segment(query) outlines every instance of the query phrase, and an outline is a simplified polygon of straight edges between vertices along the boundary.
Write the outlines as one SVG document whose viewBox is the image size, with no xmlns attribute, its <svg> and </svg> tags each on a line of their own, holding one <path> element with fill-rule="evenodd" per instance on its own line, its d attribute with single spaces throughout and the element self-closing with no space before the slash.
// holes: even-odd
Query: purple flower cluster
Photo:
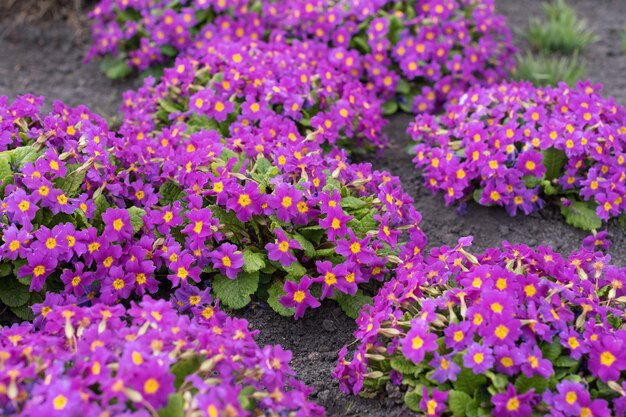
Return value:
<svg viewBox="0 0 626 417">
<path fill-rule="evenodd" d="M 471 85 L 491 85 L 502 80 L 513 66 L 511 36 L 503 17 L 495 15 L 493 1 L 463 0 L 394 1 L 384 0 L 345 0 L 337 1 L 319 0 L 280 2 L 269 0 L 253 2 L 246 0 L 229 1 L 215 0 L 167 2 L 162 0 L 152 1 L 102 0 L 90 14 L 94 43 L 89 57 L 97 55 L 113 57 L 118 63 L 142 70 L 158 64 L 170 65 L 174 56 L 192 55 L 194 50 L 211 48 L 223 41 L 266 41 L 282 43 L 284 39 L 308 40 L 331 46 L 324 60 L 353 77 L 364 79 L 369 88 L 390 100 L 397 109 L 396 99 L 405 111 L 425 112 L 437 109 L 446 101 L 455 101 Z"/>
<path fill-rule="evenodd" d="M 512 83 L 484 89 L 480 88 L 470 90 L 459 103 L 448 108 L 447 114 L 438 119 L 427 115 L 417 117 L 408 130 L 417 143 L 415 163 L 424 173 L 426 187 L 434 192 L 443 191 L 447 204 L 467 201 L 472 195 L 480 204 L 503 206 L 513 216 L 519 211 L 528 214 L 542 207 L 546 197 L 561 198 L 564 209 L 573 204 L 586 206 L 602 220 L 617 216 L 626 210 L 626 130 L 624 124 L 626 111 L 612 99 L 604 99 L 599 94 L 601 87 L 585 82 L 574 88 L 561 83 L 558 87 L 536 88 L 526 83 Z"/>
<path fill-rule="evenodd" d="M 626 269 L 611 265 L 609 256 L 583 249 L 573 252 L 566 258 L 543 246 L 533 250 L 526 246 L 503 243 L 502 248 L 492 248 L 477 256 L 467 251 L 472 238 L 461 238 L 457 246 L 434 249 L 424 263 L 413 264 L 408 270 L 400 268 L 396 277 L 382 288 L 372 304 L 362 310 L 355 336 L 359 343 L 350 362 L 347 358 L 347 348 L 342 349 L 335 373 L 344 391 L 357 393 L 363 390 L 374 390 L 388 382 L 410 386 L 406 402 L 414 407 L 420 397 L 432 416 L 452 415 L 460 400 L 470 408 L 481 403 L 490 408 L 493 416 L 529 416 L 534 413 L 556 417 L 588 415 L 609 416 L 624 416 L 626 412 L 625 382 L 622 372 L 626 370 L 626 333 L 623 329 Z"/>
<path fill-rule="evenodd" d="M 353 73 L 358 74 L 367 82 L 368 86 L 386 98 L 398 103 L 404 111 L 420 113 L 436 111 L 446 102 L 455 102 L 469 87 L 479 85 L 487 86 L 502 81 L 513 67 L 514 48 L 511 42 L 511 35 L 503 17 L 495 14 L 493 0 L 403 0 L 399 1 L 381 0 L 309 0 L 287 8 L 289 15 L 283 22 L 296 37 L 315 39 L 333 46 L 333 58 Z"/>
<path fill-rule="evenodd" d="M 73 109 L 58 103 L 48 116 L 39 117 L 40 99 L 25 95 L 10 104 L 3 98 L 4 137 L 8 150 L 8 175 L 3 180 L 3 243 L 1 256 L 3 277 L 20 285 L 0 293 L 0 299 L 24 319 L 31 315 L 21 307 L 37 302 L 36 292 L 62 285 L 65 294 L 110 304 L 156 292 L 167 280 L 172 288 L 212 285 L 215 294 L 229 307 L 242 308 L 259 288 L 272 290 L 270 304 L 283 314 L 301 316 L 306 308 L 320 305 L 316 299 L 356 294 L 361 283 L 384 280 L 394 261 L 393 255 L 407 238 L 420 243 L 415 249 L 420 252 L 426 241 L 410 197 L 402 190 L 398 179 L 385 172 L 374 171 L 369 164 L 351 164 L 338 149 L 325 155 L 318 142 L 299 134 L 294 121 L 259 127 L 242 119 L 229 129 L 245 141 L 222 136 L 217 130 L 205 130 L 205 120 L 178 121 L 155 131 L 133 131 L 130 122 L 121 129 L 122 136 L 109 132 L 101 119 L 83 108 Z M 301 300 L 290 290 L 294 282 L 314 284 L 316 290 Z M 239 286 L 228 281 L 245 280 L 247 293 Z M 265 132 L 268 141 L 251 146 Z M 266 111 L 264 121 L 272 118 Z"/>
<path fill-rule="evenodd" d="M 290 368 L 291 353 L 278 346 L 259 347 L 253 338 L 256 332 L 250 331 L 245 320 L 228 317 L 209 302 L 210 298 L 198 295 L 189 297 L 193 304 L 191 317 L 177 312 L 171 303 L 146 298 L 128 308 L 98 304 L 88 307 L 55 303 L 55 297 L 37 308 L 40 314 L 35 324 L 25 323 L 0 329 L 0 353 L 2 360 L 0 371 L 0 411 L 1 415 L 34 416 L 107 415 L 144 417 L 160 415 L 166 406 L 168 415 L 228 416 L 274 415 L 297 416 L 323 416 L 323 409 L 307 399 L 311 390 L 294 378 L 294 373 Z"/>
<path fill-rule="evenodd" d="M 231 140 L 239 142 L 248 153 L 262 152 L 262 147 L 275 141 L 280 131 L 293 135 L 292 140 L 297 141 L 300 135 L 318 143 L 324 142 L 354 151 L 366 146 L 382 151 L 387 142 L 381 131 L 386 122 L 382 117 L 382 102 L 359 81 L 339 70 L 326 57 L 331 53 L 326 46 L 310 42 L 238 42 L 222 40 L 205 48 L 195 48 L 189 51 L 189 56 L 177 59 L 173 67 L 165 70 L 160 82 L 154 86 L 151 78 L 137 92 L 127 91 L 122 109 L 124 124 L 121 129 L 122 134 L 129 136 L 144 134 L 174 122 L 183 122 L 193 129 L 215 128 Z"/>
</svg>

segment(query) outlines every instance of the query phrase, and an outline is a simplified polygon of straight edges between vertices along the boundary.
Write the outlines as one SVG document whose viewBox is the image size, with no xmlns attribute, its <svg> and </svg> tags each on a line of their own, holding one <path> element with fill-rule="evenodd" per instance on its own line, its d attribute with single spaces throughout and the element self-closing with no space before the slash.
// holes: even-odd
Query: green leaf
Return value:
<svg viewBox="0 0 626 417">
<path fill-rule="evenodd" d="M 555 337 L 552 343 L 546 345 L 541 348 L 542 356 L 549 361 L 554 362 L 560 355 L 562 351 L 562 347 L 560 343 L 560 339 L 557 337 Z"/>
<path fill-rule="evenodd" d="M 238 395 L 238 400 L 244 410 L 252 411 L 255 405 L 255 401 L 250 397 L 256 392 L 256 388 L 253 386 L 247 386 L 242 388 Z"/>
<path fill-rule="evenodd" d="M 290 264 L 289 266 L 281 265 L 282 269 L 287 272 L 287 276 L 288 280 L 295 280 L 299 281 L 307 272 L 306 268 L 299 262 L 295 261 Z"/>
<path fill-rule="evenodd" d="M 170 181 L 168 181 L 161 185 L 159 189 L 160 200 L 164 203 L 171 204 L 178 200 L 182 199 L 184 194 L 181 188 L 176 184 Z"/>
<path fill-rule="evenodd" d="M 411 114 L 413 111 L 414 96 L 410 95 L 405 95 L 404 100 L 399 103 L 400 110 L 404 111 L 403 112 Z"/>
<path fill-rule="evenodd" d="M 553 196 L 559 194 L 559 189 L 557 186 L 553 185 L 551 181 L 545 180 L 541 180 L 540 183 L 543 193 L 549 196 Z"/>
<path fill-rule="evenodd" d="M 295 313 L 295 308 L 285 308 L 279 301 L 280 297 L 285 295 L 283 284 L 281 281 L 276 281 L 269 287 L 268 292 L 269 296 L 267 301 L 271 308 L 276 312 L 281 315 L 287 317 L 292 317 Z"/>
<path fill-rule="evenodd" d="M 552 147 L 547 149 L 543 150 L 542 155 L 542 162 L 546 169 L 545 178 L 550 181 L 557 178 L 561 176 L 567 159 L 565 152 Z"/>
<path fill-rule="evenodd" d="M 522 178 L 527 188 L 534 188 L 541 183 L 541 179 L 535 176 L 531 175 L 527 175 Z"/>
<path fill-rule="evenodd" d="M 368 204 L 361 199 L 356 197 L 350 196 L 346 196 L 348 197 L 343 197 L 340 202 L 342 208 L 351 209 L 358 209 Z"/>
<path fill-rule="evenodd" d="M 106 56 L 102 61 L 100 65 L 100 70 L 105 73 L 108 78 L 115 79 L 120 79 L 126 77 L 132 73 L 132 68 L 129 66 L 124 57 L 116 58 L 110 56 Z"/>
<path fill-rule="evenodd" d="M 473 193 L 472 198 L 473 196 L 473 199 L 476 203 L 481 204 L 480 202 L 484 191 L 484 189 L 476 189 Z"/>
<path fill-rule="evenodd" d="M 501 390 L 505 389 L 508 385 L 508 379 L 505 375 L 499 374 L 495 374 L 491 372 L 486 372 L 486 376 L 491 380 L 493 384 L 496 389 Z"/>
<path fill-rule="evenodd" d="M 244 262 L 243 269 L 245 272 L 252 273 L 256 272 L 262 269 L 266 266 L 265 261 L 265 255 L 261 253 L 256 252 L 250 247 L 248 247 L 243 250 L 243 258 Z"/>
<path fill-rule="evenodd" d="M 252 273 L 242 272 L 234 279 L 230 279 L 222 275 L 217 275 L 213 281 L 212 288 L 216 297 L 220 299 L 223 304 L 234 309 L 240 309 L 246 306 L 251 300 L 251 296 L 257 290 L 259 281 L 259 272 Z"/>
<path fill-rule="evenodd" d="M 466 393 L 462 391 L 453 390 L 449 392 L 448 401 L 448 406 L 454 417 L 466 417 L 466 410 L 469 404 L 472 400 L 472 397 Z"/>
<path fill-rule="evenodd" d="M 246 226 L 238 219 L 233 211 L 227 211 L 223 208 L 219 206 L 215 205 L 210 205 L 209 208 L 211 211 L 213 216 L 219 220 L 221 225 L 228 227 L 232 226 L 238 228 L 243 228 Z"/>
<path fill-rule="evenodd" d="M 35 316 L 30 305 L 23 305 L 23 306 L 15 307 L 11 307 L 11 311 L 19 318 L 22 320 L 26 321 L 30 321 L 34 320 Z"/>
<path fill-rule="evenodd" d="M 294 239 L 299 243 L 303 250 L 306 257 L 311 258 L 315 256 L 316 255 L 316 251 L 314 245 L 308 240 L 305 237 L 298 233 L 296 233 L 292 235 L 293 240 Z"/>
<path fill-rule="evenodd" d="M 595 210 L 590 202 L 572 201 L 571 205 L 567 207 L 565 205 L 561 205 L 561 214 L 564 216 L 566 223 L 578 228 L 589 231 L 598 229 L 602 227 L 602 220 L 597 215 Z"/>
<path fill-rule="evenodd" d="M 397 44 L 400 39 L 400 35 L 403 29 L 404 29 L 404 25 L 399 17 L 395 15 L 389 15 L 388 17 L 389 21 L 388 38 L 394 45 Z"/>
<path fill-rule="evenodd" d="M 106 209 L 110 207 L 110 206 L 106 199 L 104 195 L 100 194 L 94 198 L 94 202 L 96 209 L 93 216 L 93 221 L 98 224 L 102 224 L 102 215 Z"/>
<path fill-rule="evenodd" d="M 404 374 L 413 374 L 417 368 L 417 365 L 402 356 L 398 357 L 391 358 L 390 364 L 391 368 L 400 372 Z"/>
<path fill-rule="evenodd" d="M 29 162 L 33 162 L 38 159 L 42 152 L 42 151 L 37 149 L 33 146 L 22 146 L 9 151 L 5 151 L 9 154 L 11 161 L 12 165 L 18 168 L 22 168 L 25 164 Z"/>
<path fill-rule="evenodd" d="M 10 276 L 2 279 L 0 286 L 0 300 L 6 305 L 10 307 L 19 307 L 25 305 L 29 301 L 30 295 L 29 289 L 27 286 L 20 284 L 16 278 Z"/>
<path fill-rule="evenodd" d="M 0 264 L 0 277 L 5 277 L 11 274 L 13 267 L 11 263 L 7 262 L 8 263 L 4 263 Z"/>
<path fill-rule="evenodd" d="M 473 399 L 467 403 L 466 408 L 466 416 L 469 417 L 478 417 L 478 412 L 480 404 L 479 403 L 476 399 Z"/>
<path fill-rule="evenodd" d="M 130 216 L 130 220 L 133 228 L 134 233 L 137 233 L 144 225 L 143 218 L 146 214 L 145 210 L 138 207 L 132 206 L 134 207 L 127 208 Z"/>
<path fill-rule="evenodd" d="M 356 36 L 351 39 L 350 43 L 351 48 L 358 49 L 361 53 L 366 54 L 368 54 L 371 50 L 369 45 L 367 41 L 364 36 Z"/>
<path fill-rule="evenodd" d="M 351 220 L 346 225 L 353 230 L 357 236 L 372 231 L 378 230 L 379 226 L 379 222 L 373 219 L 377 212 L 374 208 L 371 212 L 359 219 L 355 218 Z"/>
<path fill-rule="evenodd" d="M 536 376 L 529 378 L 524 375 L 520 375 L 517 379 L 514 384 L 518 394 L 527 393 L 530 389 L 534 389 L 535 393 L 541 394 L 545 391 L 548 386 L 548 379 L 544 378 L 540 376 Z"/>
<path fill-rule="evenodd" d="M 406 79 L 402 78 L 398 81 L 396 88 L 396 90 L 399 94 L 406 95 L 410 94 L 411 87 L 409 83 Z"/>
<path fill-rule="evenodd" d="M 387 116 L 394 114 L 398 111 L 398 104 L 395 100 L 391 100 L 386 102 L 385 102 L 383 106 L 383 113 L 386 117 Z"/>
<path fill-rule="evenodd" d="M 569 356 L 561 356 L 554 360 L 554 366 L 559 367 L 565 367 L 570 368 L 578 366 L 578 364 L 581 362 Z"/>
<path fill-rule="evenodd" d="M 165 56 L 171 57 L 175 57 L 178 53 L 177 49 L 171 45 L 162 45 L 160 49 L 161 54 Z"/>
<path fill-rule="evenodd" d="M 420 403 L 422 396 L 415 391 L 407 391 L 404 397 L 404 400 L 408 407 L 413 411 L 418 412 L 422 412 L 423 410 L 421 408 Z"/>
<path fill-rule="evenodd" d="M 339 304 L 341 308 L 347 316 L 353 319 L 357 319 L 364 305 L 371 304 L 372 298 L 366 295 L 360 289 L 353 295 L 338 293 L 340 292 L 336 291 L 332 298 Z"/>
<path fill-rule="evenodd" d="M 171 371 L 175 378 L 175 388 L 179 389 L 184 382 L 186 378 L 195 372 L 199 369 L 202 363 L 202 359 L 199 355 L 195 355 L 187 359 L 181 360 L 175 363 L 171 367 Z"/>
<path fill-rule="evenodd" d="M 165 407 L 161 408 L 158 412 L 159 417 L 185 417 L 184 402 L 181 394 L 171 394 L 168 398 L 168 403 Z"/>
<path fill-rule="evenodd" d="M 0 193 L 4 191 L 6 185 L 13 183 L 13 172 L 11 168 L 11 160 L 10 156 L 7 151 L 3 152 L 0 152 L 0 182 L 1 180 L 0 189 Z"/>
<path fill-rule="evenodd" d="M 457 379 L 453 384 L 455 389 L 464 392 L 469 395 L 473 395 L 474 391 L 479 388 L 485 385 L 488 379 L 483 375 L 475 375 L 471 370 L 466 368 L 462 368 L 461 372 L 458 374 Z"/>
<path fill-rule="evenodd" d="M 68 171 L 67 175 L 63 178 L 57 179 L 56 184 L 59 188 L 61 188 L 68 197 L 75 197 L 80 190 L 84 180 L 87 170 L 77 171 L 77 169 L 82 165 L 78 164 L 72 164 L 67 167 Z"/>
</svg>

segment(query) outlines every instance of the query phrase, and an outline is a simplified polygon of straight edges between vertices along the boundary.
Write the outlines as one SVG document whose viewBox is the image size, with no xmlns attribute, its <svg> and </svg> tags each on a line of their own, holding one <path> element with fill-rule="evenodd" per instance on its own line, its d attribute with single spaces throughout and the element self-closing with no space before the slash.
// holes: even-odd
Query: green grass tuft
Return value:
<svg viewBox="0 0 626 417">
<path fill-rule="evenodd" d="M 598 38 L 588 26 L 585 20 L 579 19 L 574 9 L 565 3 L 565 0 L 557 0 L 551 3 L 544 3 L 543 6 L 547 20 L 537 19 L 530 19 L 528 31 L 525 36 L 530 45 L 534 50 L 545 53 L 551 53 L 555 52 L 563 54 L 569 55 L 582 51 L 585 47 L 594 42 Z"/>
<path fill-rule="evenodd" d="M 574 85 L 586 75 L 586 67 L 584 63 L 580 63 L 576 54 L 571 57 L 548 57 L 540 54 L 536 55 L 529 53 L 524 56 L 520 54 L 517 59 L 517 68 L 513 76 L 516 80 L 526 80 L 531 82 L 536 86 L 557 85 L 560 80 L 570 85 Z"/>
</svg>

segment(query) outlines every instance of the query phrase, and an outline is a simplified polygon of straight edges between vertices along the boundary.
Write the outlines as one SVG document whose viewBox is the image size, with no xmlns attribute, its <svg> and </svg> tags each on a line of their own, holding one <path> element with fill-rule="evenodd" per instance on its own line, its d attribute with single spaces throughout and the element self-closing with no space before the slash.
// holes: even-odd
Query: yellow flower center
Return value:
<svg viewBox="0 0 626 417">
<path fill-rule="evenodd" d="M 306 298 L 306 294 L 302 291 L 299 290 L 295 292 L 292 299 L 298 303 L 300 303 Z"/>
<path fill-rule="evenodd" d="M 119 232 L 122 228 L 124 225 L 123 221 L 121 219 L 117 219 L 113 222 L 113 226 L 115 230 Z"/>
<path fill-rule="evenodd" d="M 155 378 L 150 378 L 145 382 L 144 387 L 144 392 L 147 394 L 153 394 L 158 391 L 158 390 L 160 386 L 158 382 Z"/>
</svg>

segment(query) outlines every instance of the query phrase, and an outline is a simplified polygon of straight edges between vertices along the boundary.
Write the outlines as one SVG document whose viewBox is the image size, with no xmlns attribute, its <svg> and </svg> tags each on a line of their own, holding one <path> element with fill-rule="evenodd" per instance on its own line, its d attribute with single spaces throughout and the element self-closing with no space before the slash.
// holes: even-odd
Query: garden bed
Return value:
<svg viewBox="0 0 626 417">
<path fill-rule="evenodd" d="M 111 81 L 98 71 L 97 62 L 84 65 L 82 61 L 88 45 L 85 40 L 75 36 L 75 30 L 65 22 L 56 21 L 43 24 L 23 24 L 0 41 L 0 95 L 14 96 L 28 92 L 64 101 L 70 105 L 84 104 L 108 118 L 116 114 L 122 92 L 139 84 L 137 80 Z M 511 218 L 503 209 L 470 205 L 465 216 L 458 216 L 453 207 L 445 207 L 442 196 L 434 196 L 423 188 L 407 150 L 410 140 L 405 131 L 412 117 L 401 113 L 393 117 L 386 129 L 391 144 L 383 158 L 370 160 L 377 169 L 385 169 L 400 177 L 405 189 L 416 200 L 415 206 L 423 215 L 422 223 L 431 247 L 454 244 L 460 236 L 474 235 L 475 251 L 498 245 L 502 240 L 534 246 L 541 245 L 551 246 L 563 254 L 578 248 L 586 233 L 566 225 L 557 209 L 548 207 L 539 213 Z M 252 327 L 260 330 L 259 343 L 278 343 L 294 352 L 293 366 L 302 382 L 318 388 L 312 398 L 327 408 L 328 415 L 345 415 L 398 416 L 407 414 L 400 394 L 371 399 L 344 396 L 337 388 L 338 383 L 329 375 L 335 367 L 338 349 L 351 341 L 355 324 L 331 301 L 297 321 L 278 316 L 265 305 L 253 305 L 238 314 L 250 321 Z M 615 0 L 570 0 L 580 15 L 586 18 L 600 40 L 585 51 L 583 57 L 587 64 L 588 79 L 605 84 L 604 96 L 614 96 L 619 103 L 626 103 L 626 57 L 620 45 L 620 33 L 624 28 L 622 16 L 626 15 L 626 3 Z M 540 15 L 541 9 L 539 0 L 510 1 L 500 0 L 497 11 L 505 15 L 514 31 L 525 29 L 529 15 Z M 610 252 L 616 264 L 626 265 L 626 240 L 623 230 L 613 221 L 609 226 L 609 235 L 613 243 Z M 525 48 L 520 36 L 516 36 L 516 47 Z"/>
</svg>

